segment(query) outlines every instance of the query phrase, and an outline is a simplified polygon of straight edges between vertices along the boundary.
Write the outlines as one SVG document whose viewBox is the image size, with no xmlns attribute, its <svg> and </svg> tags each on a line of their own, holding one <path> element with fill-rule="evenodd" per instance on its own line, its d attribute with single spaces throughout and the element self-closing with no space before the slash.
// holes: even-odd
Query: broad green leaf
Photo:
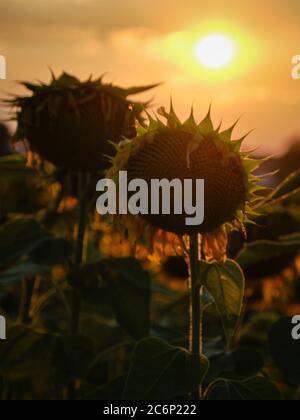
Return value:
<svg viewBox="0 0 300 420">
<path fill-rule="evenodd" d="M 261 240 L 246 244 L 240 252 L 237 257 L 237 261 L 243 269 L 247 269 L 252 267 L 258 264 L 274 259 L 279 258 L 285 255 L 298 251 L 300 246 L 299 233 L 297 234 L 285 236 L 278 241 Z"/>
<path fill-rule="evenodd" d="M 50 235 L 34 220 L 29 218 L 23 218 L 10 221 L 0 227 L 0 266 L 10 263 L 22 256 L 27 255 L 31 252 L 46 239 L 48 239 Z"/>
<path fill-rule="evenodd" d="M 52 370 L 52 352 L 55 339 L 52 335 L 40 334 L 30 329 L 23 326 L 17 326 L 8 330 L 7 335 L 7 340 L 0 343 L 0 374 L 7 380 L 12 383 L 28 380 L 28 386 L 31 380 L 32 385 L 41 378 L 45 381 L 49 381 L 48 386 L 52 386 L 53 381 Z"/>
<path fill-rule="evenodd" d="M 150 308 L 151 290 L 150 292 L 151 282 L 149 272 L 145 271 L 137 260 L 130 258 L 118 259 L 107 260 L 105 263 L 108 268 L 107 274 L 110 273 L 106 279 L 108 296 L 112 305 L 114 306 L 119 324 L 127 330 L 134 337 L 138 339 L 145 337 L 149 334 L 150 326 Z"/>
<path fill-rule="evenodd" d="M 65 239 L 61 238 L 49 237 L 43 241 L 32 250 L 29 255 L 30 259 L 36 263 L 40 265 L 44 265 L 49 266 L 66 264 L 71 259 L 73 252 L 73 248 L 70 242 Z"/>
<path fill-rule="evenodd" d="M 115 259 L 104 260 L 98 263 L 86 265 L 73 272 L 71 276 L 70 281 L 78 285 L 82 296 L 86 299 L 111 306 L 114 310 L 117 319 L 120 326 L 136 339 L 140 339 L 149 335 L 150 327 L 150 310 L 151 288 L 151 281 L 149 273 L 143 269 L 140 263 L 136 260 L 132 258 L 121 258 Z"/>
<path fill-rule="evenodd" d="M 94 354 L 92 341 L 81 335 L 69 335 L 65 336 L 59 336 L 56 338 L 55 345 L 53 352 L 54 365 L 56 369 L 56 378 L 55 382 L 58 389 L 68 384 L 71 380 L 83 378 L 87 375 L 88 369 Z"/>
<path fill-rule="evenodd" d="M 96 355 L 91 363 L 89 367 L 87 380 L 91 384 L 93 384 L 98 387 L 99 385 L 99 380 L 103 375 L 103 366 L 112 361 L 115 355 L 119 352 L 127 355 L 131 355 L 136 345 L 136 340 L 124 340 L 124 335 L 119 335 L 118 340 L 116 340 L 113 344 L 111 340 L 107 343 L 106 347 L 101 349 Z M 115 397 L 121 399 L 122 391 Z M 109 384 L 105 383 L 103 386 L 106 390 L 106 384 L 110 388 Z M 101 336 L 100 340 L 103 344 L 103 339 Z M 103 328 L 100 330 L 103 331 Z M 121 390 L 123 390 L 123 386 Z M 113 328 L 110 329 L 114 330 Z M 102 386 L 99 387 L 102 388 Z"/>
<path fill-rule="evenodd" d="M 297 171 L 288 176 L 275 190 L 272 194 L 270 198 L 274 200 L 276 200 L 282 197 L 290 195 L 300 189 L 300 170 L 297 170 Z"/>
<path fill-rule="evenodd" d="M 280 236 L 279 240 L 284 243 L 292 245 L 295 245 L 296 247 L 300 247 L 300 232 L 296 232 L 291 234 Z"/>
<path fill-rule="evenodd" d="M 133 357 L 123 393 L 123 399 L 128 400 L 166 400 L 187 394 L 197 389 L 202 382 L 207 372 L 209 363 L 205 357 L 189 353 L 185 349 L 172 346 L 166 342 L 157 338 L 148 338 L 139 342 L 136 347 Z"/>
<path fill-rule="evenodd" d="M 209 389 L 206 396 L 207 400 L 216 401 L 216 400 L 237 401 L 274 401 L 281 400 L 281 396 L 280 393 L 274 384 L 267 379 L 262 377 L 257 377 L 244 381 L 218 380 Z"/>
<path fill-rule="evenodd" d="M 83 400 L 94 401 L 105 400 L 107 401 L 122 400 L 122 395 L 123 391 L 126 381 L 127 375 L 122 375 L 110 381 L 99 387 L 94 388 L 87 392 L 83 398 Z"/>
<path fill-rule="evenodd" d="M 8 284 L 22 281 L 24 279 L 35 275 L 44 273 L 49 271 L 50 269 L 49 267 L 40 265 L 30 261 L 19 263 L 13 267 L 4 271 L 0 272 L 0 284 Z"/>
<path fill-rule="evenodd" d="M 281 319 L 272 326 L 269 337 L 269 343 L 272 356 L 277 365 L 280 369 L 285 379 L 290 383 L 294 385 L 300 385 L 300 340 L 296 340 L 292 338 L 292 329 L 296 326 L 292 324 L 292 317 L 287 317 Z"/>
<path fill-rule="evenodd" d="M 264 360 L 262 356 L 256 351 L 252 349 L 244 348 L 240 348 L 222 355 L 216 358 L 210 362 L 210 367 L 208 375 L 209 381 L 213 381 L 220 377 L 230 379 L 240 380 L 255 376 L 260 370 L 264 364 Z"/>
<path fill-rule="evenodd" d="M 241 314 L 245 285 L 245 280 L 244 275 L 239 265 L 234 260 L 227 260 L 225 263 L 217 262 L 208 263 L 203 261 L 199 262 L 199 277 L 202 283 L 207 289 L 214 299 L 216 305 L 220 314 L 228 344 L 230 343 L 236 329 Z"/>
<path fill-rule="evenodd" d="M 81 318 L 81 330 L 84 331 L 85 336 L 89 338 L 93 343 L 96 353 L 97 351 L 96 358 L 93 364 L 97 366 L 97 361 L 103 361 L 103 357 L 107 357 L 106 350 L 112 347 L 121 346 L 123 342 L 128 343 L 129 339 L 122 329 L 117 325 L 113 326 L 108 318 L 107 321 L 103 320 L 103 315 L 100 310 L 97 312 L 93 310 L 90 312 L 85 311 Z M 132 343 L 136 343 L 134 339 L 132 339 Z M 101 358 L 101 354 L 105 355 Z"/>
<path fill-rule="evenodd" d="M 9 214 L 30 215 L 34 214 L 40 210 L 45 208 L 49 209 L 54 200 L 57 196 L 60 187 L 54 188 L 49 183 L 45 176 L 44 178 L 36 169 L 29 168 L 23 165 L 13 165 L 9 164 L 5 165 L 0 165 L 0 211 L 2 215 L 7 217 Z"/>
<path fill-rule="evenodd" d="M 259 311 L 252 315 L 248 322 L 244 323 L 241 327 L 239 331 L 239 339 L 241 346 L 245 347 L 254 348 L 262 354 L 265 355 L 269 354 L 269 342 L 268 344 L 269 333 L 273 325 L 280 317 L 279 313 L 273 312 Z"/>
<path fill-rule="evenodd" d="M 70 380 L 85 377 L 88 367 L 93 356 L 93 347 L 90 341 L 82 336 L 63 336 L 48 334 L 44 334 L 23 326 L 17 326 L 9 329 L 7 336 L 8 338 L 5 342 L 0 342 L 0 376 L 3 376 L 10 384 L 21 384 L 28 394 L 30 398 L 47 398 L 52 399 L 61 396 L 62 389 L 70 383 Z"/>
</svg>

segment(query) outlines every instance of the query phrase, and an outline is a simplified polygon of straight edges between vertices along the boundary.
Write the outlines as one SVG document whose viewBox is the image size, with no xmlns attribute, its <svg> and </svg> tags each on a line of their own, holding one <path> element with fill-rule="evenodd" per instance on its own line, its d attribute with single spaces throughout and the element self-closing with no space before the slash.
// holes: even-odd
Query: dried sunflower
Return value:
<svg viewBox="0 0 300 420">
<path fill-rule="evenodd" d="M 8 102 L 17 109 L 16 117 L 18 125 L 17 138 L 28 140 L 31 150 L 39 154 L 43 158 L 67 170 L 82 171 L 94 171 L 103 170 L 107 165 L 106 155 L 113 155 L 114 149 L 111 143 L 120 141 L 123 136 L 130 138 L 136 136 L 135 125 L 135 118 L 140 118 L 144 104 L 132 102 L 126 98 L 131 95 L 137 94 L 153 88 L 157 85 L 125 89 L 109 84 L 104 84 L 101 78 L 96 80 L 90 79 L 84 82 L 64 72 L 57 80 L 54 75 L 50 84 L 41 84 L 22 83 L 32 94 L 31 96 L 15 98 Z"/>
<path fill-rule="evenodd" d="M 192 112 L 188 120 L 182 123 L 177 116 L 172 105 L 168 114 L 163 107 L 159 109 L 158 116 L 154 119 L 149 115 L 149 124 L 147 128 L 139 126 L 137 138 L 121 143 L 118 147 L 118 152 L 113 160 L 113 166 L 108 172 L 108 177 L 117 180 L 119 171 L 127 170 L 129 180 L 138 178 L 146 181 L 150 189 L 151 180 L 156 179 L 179 180 L 192 179 L 205 179 L 205 218 L 203 224 L 196 226 L 186 226 L 186 213 L 181 214 L 159 215 L 149 214 L 136 217 L 128 215 L 117 215 L 117 223 L 130 234 L 133 242 L 146 233 L 152 237 L 155 232 L 160 229 L 180 235 L 202 234 L 204 252 L 207 259 L 222 259 L 226 257 L 228 231 L 234 229 L 244 229 L 244 223 L 251 222 L 251 217 L 254 213 L 253 204 L 262 198 L 256 193 L 263 188 L 258 185 L 259 178 L 253 175 L 253 171 L 260 165 L 261 161 L 251 159 L 248 154 L 241 151 L 242 142 L 246 137 L 236 140 L 232 140 L 232 135 L 235 125 L 224 131 L 213 127 L 210 111 L 201 123 L 197 123 Z M 159 116 L 163 116 L 167 120 L 165 124 Z"/>
</svg>

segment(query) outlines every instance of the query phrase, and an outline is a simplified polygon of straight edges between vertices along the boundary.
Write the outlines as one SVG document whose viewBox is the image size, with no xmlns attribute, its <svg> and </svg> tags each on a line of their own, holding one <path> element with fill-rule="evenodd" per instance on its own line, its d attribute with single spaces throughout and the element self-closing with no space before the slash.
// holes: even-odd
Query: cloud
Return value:
<svg viewBox="0 0 300 420">
<path fill-rule="evenodd" d="M 267 0 L 259 4 L 232 0 L 216 0 L 209 2 L 202 0 L 153 0 L 149 3 L 141 0 L 0 0 L 0 54 L 7 56 L 8 80 L 0 84 L 0 92 L 22 92 L 13 80 L 50 80 L 48 66 L 52 67 L 57 74 L 63 69 L 83 78 L 92 73 L 96 76 L 108 71 L 106 78 L 124 86 L 164 81 L 164 85 L 155 91 L 155 104 L 167 106 L 171 92 L 180 116 L 185 117 L 193 100 L 199 116 L 206 112 L 208 104 L 213 101 L 217 121 L 222 116 L 229 124 L 241 114 L 246 114 L 241 124 L 241 133 L 253 127 L 259 128 L 250 141 L 256 144 L 272 139 L 271 147 L 278 147 L 290 133 L 299 131 L 298 107 L 300 83 L 290 80 L 290 58 L 300 52 L 298 18 L 300 14 L 300 2 L 296 0 Z M 259 59 L 254 62 L 250 56 L 245 61 L 245 71 L 235 73 L 234 77 L 210 80 L 202 74 L 192 56 L 193 37 L 212 19 L 228 22 L 243 34 L 249 36 L 256 46 L 256 53 L 261 49 Z"/>
<path fill-rule="evenodd" d="M 101 32 L 105 32 L 118 27 L 136 26 L 142 24 L 147 21 L 152 23 L 155 27 L 156 23 L 161 27 L 167 7 L 156 0 L 152 0 L 151 7 L 143 2 L 133 0 L 126 2 L 122 0 L 33 0 L 1 0 L 1 9 L 0 22 L 5 23 L 17 23 L 21 25 L 25 23 L 36 24 L 43 24 L 47 26 L 55 24 L 86 26 L 94 27 Z"/>
<path fill-rule="evenodd" d="M 103 33 L 115 28 L 134 27 L 140 26 L 167 31 L 180 30 L 187 25 L 197 24 L 197 21 L 219 16 L 240 20 L 241 24 L 251 24 L 269 31 L 270 26 L 266 24 L 266 20 L 279 23 L 288 22 L 290 26 L 297 25 L 300 12 L 300 2 L 296 0 L 266 0 L 258 4 L 254 2 L 237 2 L 233 0 L 216 0 L 209 2 L 202 0 L 154 0 L 148 2 L 137 0 L 5 0 L 1 0 L 0 23 L 37 24 L 52 25 L 52 24 L 93 26 Z"/>
</svg>

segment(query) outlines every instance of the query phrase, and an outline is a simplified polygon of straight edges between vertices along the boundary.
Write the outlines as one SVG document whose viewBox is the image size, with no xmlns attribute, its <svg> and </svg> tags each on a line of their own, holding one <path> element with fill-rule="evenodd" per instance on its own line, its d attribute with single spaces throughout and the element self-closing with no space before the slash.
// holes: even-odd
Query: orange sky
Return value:
<svg viewBox="0 0 300 420">
<path fill-rule="evenodd" d="M 229 125 L 242 115 L 236 136 L 255 128 L 248 140 L 248 146 L 262 145 L 261 151 L 282 152 L 295 137 L 300 138 L 300 80 L 293 80 L 291 76 L 291 58 L 300 53 L 300 0 L 270 0 L 258 1 L 214 0 L 210 2 L 199 0 L 126 0 L 1 0 L 0 19 L 0 52 L 7 60 L 7 81 L 0 81 L 1 97 L 6 92 L 20 92 L 15 80 L 49 80 L 48 65 L 58 74 L 63 69 L 80 77 L 87 77 L 92 73 L 96 76 L 107 72 L 106 80 L 125 85 L 141 84 L 164 81 L 164 85 L 155 91 L 154 106 L 167 105 L 171 94 L 180 116 L 186 117 L 193 102 L 199 118 L 206 112 L 211 101 L 213 105 L 213 116 L 217 125 L 222 117 L 225 125 Z M 225 69 L 205 71 L 194 58 L 193 45 L 203 35 L 216 32 L 225 33 L 238 43 L 237 61 Z M 7 115 L 2 108 L 1 116 Z"/>
</svg>

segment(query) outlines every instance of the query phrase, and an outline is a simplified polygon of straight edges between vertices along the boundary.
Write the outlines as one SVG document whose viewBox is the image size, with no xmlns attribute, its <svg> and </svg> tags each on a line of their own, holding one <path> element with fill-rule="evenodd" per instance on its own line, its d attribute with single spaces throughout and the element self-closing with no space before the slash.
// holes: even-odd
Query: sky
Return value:
<svg viewBox="0 0 300 420">
<path fill-rule="evenodd" d="M 292 57 L 300 54 L 300 0 L 294 0 L 239 0 L 214 0 L 210 1 L 192 0 L 0 0 L 0 55 L 5 56 L 7 64 L 7 81 L 0 80 L 0 96 L 4 98 L 7 93 L 24 93 L 16 82 L 22 80 L 50 80 L 49 66 L 58 76 L 62 69 L 83 79 L 90 75 L 99 76 L 105 73 L 105 80 L 124 86 L 164 82 L 157 90 L 139 97 L 145 99 L 153 98 L 153 111 L 160 106 L 168 106 L 171 96 L 180 117 L 185 118 L 189 113 L 192 104 L 199 119 L 205 115 L 210 104 L 212 104 L 212 116 L 217 126 L 222 119 L 225 129 L 240 117 L 240 121 L 235 131 L 236 138 L 253 129 L 247 140 L 247 148 L 260 146 L 260 151 L 277 154 L 283 153 L 294 139 L 300 139 L 300 80 L 292 79 Z M 223 34 L 235 43 L 236 53 L 233 61 L 223 68 L 217 69 L 206 68 L 196 59 L 195 46 L 205 36 L 216 33 Z M 0 107 L 0 116 L 7 119 L 8 111 Z"/>
</svg>

